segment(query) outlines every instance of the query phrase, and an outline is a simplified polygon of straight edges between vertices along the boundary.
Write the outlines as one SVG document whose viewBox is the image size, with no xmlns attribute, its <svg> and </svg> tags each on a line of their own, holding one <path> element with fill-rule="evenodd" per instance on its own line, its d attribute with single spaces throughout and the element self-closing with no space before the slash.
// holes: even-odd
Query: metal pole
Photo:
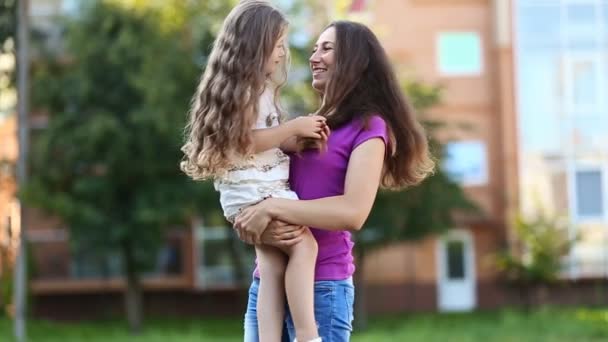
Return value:
<svg viewBox="0 0 608 342">
<path fill-rule="evenodd" d="M 18 103 L 18 134 L 19 148 L 17 170 L 17 177 L 19 189 L 22 189 L 26 183 L 27 177 L 28 141 L 29 143 L 28 107 L 29 95 L 28 97 L 29 59 L 29 15 L 29 0 L 17 0 L 17 81 Z M 20 228 L 19 233 L 20 235 L 15 268 L 14 289 L 14 304 L 15 310 L 14 331 L 15 337 L 17 342 L 25 342 L 27 337 L 26 334 L 26 324 L 27 264 L 26 241 L 27 243 L 26 230 L 26 220 L 23 207 L 20 200 Z"/>
</svg>

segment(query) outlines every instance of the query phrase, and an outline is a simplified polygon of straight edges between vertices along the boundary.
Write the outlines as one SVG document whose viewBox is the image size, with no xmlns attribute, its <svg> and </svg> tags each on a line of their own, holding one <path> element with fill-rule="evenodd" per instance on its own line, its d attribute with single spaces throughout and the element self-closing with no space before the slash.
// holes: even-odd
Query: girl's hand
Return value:
<svg viewBox="0 0 608 342">
<path fill-rule="evenodd" d="M 321 151 L 327 150 L 327 142 L 331 133 L 329 126 L 325 125 L 323 129 L 320 134 L 321 137 L 317 139 L 306 138 L 296 137 L 296 150 L 300 152 L 301 151 L 309 149 L 315 149 Z"/>
<path fill-rule="evenodd" d="M 272 218 L 265 205 L 269 198 L 255 205 L 247 207 L 239 214 L 235 220 L 234 226 L 240 239 L 249 244 L 260 244 L 262 234 L 270 223 Z"/>
<path fill-rule="evenodd" d="M 304 138 L 309 138 L 322 139 L 324 130 L 326 126 L 326 118 L 321 116 L 313 115 L 311 116 L 304 116 L 298 117 L 294 119 L 289 122 L 293 127 L 294 131 L 294 135 Z"/>
<path fill-rule="evenodd" d="M 323 128 L 322 132 L 320 133 L 321 135 L 321 140 L 324 144 L 325 143 L 328 141 L 330 134 L 331 136 L 331 131 L 328 125 L 324 125 Z"/>
</svg>

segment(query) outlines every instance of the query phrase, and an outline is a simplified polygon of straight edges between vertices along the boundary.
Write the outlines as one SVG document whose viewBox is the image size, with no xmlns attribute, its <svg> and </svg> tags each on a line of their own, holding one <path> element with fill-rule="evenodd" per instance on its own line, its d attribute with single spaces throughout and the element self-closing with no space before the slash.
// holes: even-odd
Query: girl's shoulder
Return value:
<svg viewBox="0 0 608 342">
<path fill-rule="evenodd" d="M 258 106 L 258 113 L 256 123 L 256 128 L 260 129 L 275 126 L 279 124 L 280 114 L 277 109 L 275 104 L 274 95 L 274 90 L 267 87 L 260 96 Z"/>
</svg>

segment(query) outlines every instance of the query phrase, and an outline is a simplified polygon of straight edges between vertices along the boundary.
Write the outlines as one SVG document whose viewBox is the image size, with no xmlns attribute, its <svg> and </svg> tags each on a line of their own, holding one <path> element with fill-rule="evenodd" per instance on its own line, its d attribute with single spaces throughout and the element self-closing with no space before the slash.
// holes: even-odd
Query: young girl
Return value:
<svg viewBox="0 0 608 342">
<path fill-rule="evenodd" d="M 187 128 L 186 142 L 182 149 L 185 155 L 180 168 L 194 180 L 214 178 L 225 217 L 232 223 L 241 210 L 270 197 L 292 199 L 297 199 L 297 195 L 288 187 L 289 159 L 282 151 L 297 151 L 299 137 L 326 140 L 329 133 L 322 116 L 300 117 L 281 124 L 281 111 L 277 103 L 279 89 L 285 81 L 288 52 L 285 46 L 287 22 L 282 13 L 265 1 L 243 1 L 234 8 L 225 20 L 215 42 L 206 68 L 194 99 Z M 297 341 L 320 341 L 314 316 L 313 289 L 314 267 L 317 255 L 317 245 L 311 233 L 307 231 L 303 240 L 292 246 L 279 249 L 257 243 L 255 248 L 260 270 L 260 290 L 257 308 L 259 340 L 263 342 L 281 341 L 286 295 L 295 324 Z"/>
</svg>

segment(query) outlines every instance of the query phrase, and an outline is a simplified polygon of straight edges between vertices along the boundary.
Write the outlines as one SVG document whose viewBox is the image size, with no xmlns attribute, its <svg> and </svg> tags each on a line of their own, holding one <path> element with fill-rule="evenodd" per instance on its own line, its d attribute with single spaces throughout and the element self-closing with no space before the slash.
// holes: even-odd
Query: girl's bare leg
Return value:
<svg viewBox="0 0 608 342">
<path fill-rule="evenodd" d="M 275 247 L 260 245 L 256 247 L 256 253 L 258 261 L 258 266 L 260 274 L 260 284 L 258 296 L 257 307 L 259 337 L 261 342 L 281 342 L 285 312 L 285 274 L 287 259 L 285 253 Z"/>
<path fill-rule="evenodd" d="M 309 229 L 306 229 L 303 240 L 292 246 L 282 249 L 289 255 L 285 276 L 285 289 L 290 311 L 295 327 L 297 340 L 303 342 L 312 340 L 319 337 L 314 312 L 314 275 L 318 249 L 317 243 Z"/>
</svg>

